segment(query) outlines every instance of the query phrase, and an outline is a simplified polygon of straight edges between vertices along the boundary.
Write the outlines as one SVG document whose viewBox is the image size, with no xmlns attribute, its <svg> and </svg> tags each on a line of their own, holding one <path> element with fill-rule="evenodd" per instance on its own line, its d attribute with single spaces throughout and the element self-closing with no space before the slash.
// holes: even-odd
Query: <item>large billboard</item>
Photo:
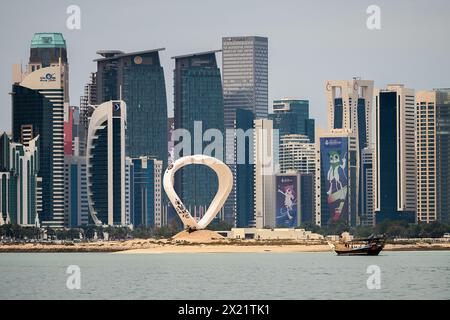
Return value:
<svg viewBox="0 0 450 320">
<path fill-rule="evenodd" d="M 297 175 L 281 175 L 276 177 L 276 227 L 281 228 L 293 228 L 298 226 L 298 196 L 299 198 L 298 189 L 298 179 Z"/>
<path fill-rule="evenodd" d="M 322 221 L 326 223 L 330 221 L 337 221 L 341 219 L 347 220 L 348 216 L 348 196 L 349 192 L 348 183 L 348 138 L 344 137 L 329 137 L 320 139 L 321 173 L 321 186 L 326 189 L 321 191 L 322 197 L 326 198 L 326 208 L 322 208 L 322 211 L 327 210 L 329 211 L 328 217 L 324 217 L 328 221 Z"/>
</svg>

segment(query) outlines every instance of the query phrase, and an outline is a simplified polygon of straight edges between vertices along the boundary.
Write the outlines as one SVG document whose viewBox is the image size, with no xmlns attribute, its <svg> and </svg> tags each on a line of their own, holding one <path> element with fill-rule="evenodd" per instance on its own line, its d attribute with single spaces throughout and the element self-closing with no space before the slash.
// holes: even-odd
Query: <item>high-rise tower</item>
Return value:
<svg viewBox="0 0 450 320">
<path fill-rule="evenodd" d="M 415 97 L 413 89 L 408 89 L 401 85 L 388 85 L 387 90 L 376 90 L 375 95 L 376 121 L 375 166 L 375 207 L 377 223 L 385 219 L 399 219 L 403 218 L 410 221 L 414 220 L 414 216 L 416 208 L 416 173 L 415 134 Z"/>
<path fill-rule="evenodd" d="M 274 124 L 274 128 L 279 130 L 280 137 L 287 134 L 299 134 L 307 136 L 312 144 L 315 142 L 315 121 L 309 117 L 309 101 L 296 99 L 285 98 L 273 101 L 273 113 L 269 115 L 269 119 L 273 120 Z"/>
<path fill-rule="evenodd" d="M 241 109 L 251 111 L 256 119 L 267 118 L 268 112 L 268 38 L 255 36 L 239 36 L 235 37 L 222 37 L 222 61 L 223 83 L 224 111 L 224 124 L 226 129 L 231 133 L 235 123 L 237 109 Z M 234 143 L 234 134 L 226 137 L 225 159 L 233 173 L 235 183 L 236 181 L 236 171 Z M 224 207 L 226 219 L 230 222 L 235 220 L 236 214 L 236 186 L 234 183 L 232 189 Z"/>
<path fill-rule="evenodd" d="M 357 139 L 355 140 L 358 157 L 356 165 L 356 172 L 353 178 L 356 178 L 356 182 L 350 185 L 354 189 L 351 190 L 352 196 L 356 196 L 356 200 L 352 204 L 357 204 L 356 210 L 351 213 L 356 216 L 351 220 L 355 223 L 361 221 L 361 217 L 365 209 L 368 194 L 363 192 L 362 188 L 366 182 L 362 180 L 368 173 L 369 167 L 366 166 L 363 173 L 363 158 L 362 160 L 363 150 L 371 145 L 373 136 L 373 110 L 372 106 L 373 104 L 374 82 L 370 80 L 363 80 L 356 78 L 352 80 L 327 81 L 325 86 L 328 109 L 328 128 L 331 133 L 346 133 Z"/>
<path fill-rule="evenodd" d="M 222 135 L 224 126 L 222 82 L 219 68 L 216 61 L 216 51 L 205 52 L 185 55 L 175 57 L 174 84 L 174 130 L 183 129 L 189 132 L 191 139 L 188 143 L 190 150 L 183 150 L 182 154 L 175 154 L 175 158 L 186 155 L 203 153 L 205 147 L 211 142 L 203 141 L 203 134 L 209 129 L 217 129 Z M 179 171 L 175 177 L 175 189 L 193 216 L 200 217 L 205 213 L 217 190 L 217 178 L 214 172 L 207 166 L 187 166 Z M 220 154 L 207 154 L 223 160 L 223 148 Z M 175 142 L 175 151 L 177 148 L 177 142 Z"/>
<path fill-rule="evenodd" d="M 160 63 L 159 52 L 165 49 L 157 49 L 146 51 L 127 53 L 116 50 L 97 51 L 103 57 L 95 60 L 97 64 L 96 85 L 96 99 L 98 104 L 111 100 L 124 100 L 127 106 L 126 154 L 130 157 L 151 156 L 163 161 L 164 169 L 167 165 L 168 152 L 167 147 L 167 107 L 164 71 Z"/>
<path fill-rule="evenodd" d="M 245 36 L 241 37 L 226 37 L 222 38 L 222 57 L 225 123 L 225 128 L 233 128 L 236 108 L 240 108 L 251 111 L 255 114 L 255 118 L 266 118 L 268 113 L 268 38 L 264 37 L 250 36 Z"/>
<path fill-rule="evenodd" d="M 27 146 L 31 140 L 39 136 L 38 145 L 40 159 L 39 175 L 42 179 L 42 215 L 39 220 L 45 225 L 56 227 L 64 227 L 64 190 L 65 186 L 64 165 L 64 121 L 65 113 L 68 109 L 67 89 L 68 85 L 68 69 L 65 39 L 58 33 L 37 33 L 33 38 L 30 51 L 30 62 L 27 69 L 27 73 L 22 74 L 20 68 L 14 67 L 12 94 L 12 140 Z"/>
<path fill-rule="evenodd" d="M 438 220 L 447 220 L 449 216 L 450 204 L 450 167 L 449 163 L 450 159 L 450 89 L 436 89 L 432 91 L 421 91 L 416 93 L 416 110 L 417 114 L 416 129 L 417 191 L 417 211 L 416 220 L 422 222 L 432 222 Z"/>
<path fill-rule="evenodd" d="M 88 131 L 86 155 L 87 163 L 87 181 L 89 210 L 93 220 L 96 225 L 120 225 L 122 226 L 126 224 L 125 191 L 125 143 L 126 118 L 127 111 L 126 104 L 122 101 L 109 101 L 98 106 L 93 113 L 90 121 Z"/>
<path fill-rule="evenodd" d="M 352 130 L 353 133 L 357 134 L 359 142 L 359 148 L 361 149 L 367 146 L 371 140 L 372 120 L 373 87 L 375 83 L 371 80 L 364 80 L 355 79 L 347 81 L 348 80 L 326 81 L 326 94 L 328 109 L 328 127 L 330 131 L 336 129 Z"/>
</svg>

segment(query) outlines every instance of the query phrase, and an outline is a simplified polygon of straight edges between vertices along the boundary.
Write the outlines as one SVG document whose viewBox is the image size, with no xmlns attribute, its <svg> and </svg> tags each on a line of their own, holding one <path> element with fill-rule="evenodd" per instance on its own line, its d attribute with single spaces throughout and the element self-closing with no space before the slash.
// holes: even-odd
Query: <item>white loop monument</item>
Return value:
<svg viewBox="0 0 450 320">
<path fill-rule="evenodd" d="M 172 164 L 168 166 L 164 175 L 163 182 L 164 189 L 168 197 L 182 221 L 185 228 L 191 231 L 205 229 L 209 224 L 213 220 L 224 204 L 232 188 L 233 178 L 232 173 L 226 164 L 216 158 L 203 155 L 192 155 L 183 157 L 177 160 Z M 217 192 L 205 214 L 198 222 L 195 220 L 179 198 L 174 189 L 174 178 L 177 171 L 183 167 L 192 164 L 196 164 L 205 165 L 214 170 L 218 178 L 218 188 Z"/>
</svg>

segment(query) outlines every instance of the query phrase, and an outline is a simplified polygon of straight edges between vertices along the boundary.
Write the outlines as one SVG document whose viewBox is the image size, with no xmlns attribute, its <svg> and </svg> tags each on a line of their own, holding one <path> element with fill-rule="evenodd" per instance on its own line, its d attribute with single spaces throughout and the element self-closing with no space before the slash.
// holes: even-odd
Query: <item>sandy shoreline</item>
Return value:
<svg viewBox="0 0 450 320">
<path fill-rule="evenodd" d="M 316 252 L 331 252 L 330 248 L 327 244 L 321 243 L 281 243 L 239 242 L 235 243 L 225 242 L 213 243 L 177 243 L 164 240 L 128 240 L 126 241 L 94 242 L 89 243 L 63 244 L 40 244 L 36 243 L 20 244 L 0 244 L 0 253 L 13 252 L 30 252 L 34 253 L 43 252 L 69 252 L 73 253 L 82 252 L 98 252 L 122 254 L 140 254 L 193 253 L 289 253 Z M 410 244 L 387 244 L 384 251 L 418 251 L 441 250 L 450 250 L 450 243 L 412 243 Z"/>
<path fill-rule="evenodd" d="M 294 253 L 317 252 L 332 252 L 328 245 L 282 245 L 278 246 L 268 245 L 241 246 L 219 245 L 191 245 L 189 246 L 172 246 L 155 248 L 139 249 L 135 249 L 117 252 L 115 254 L 153 254 L 176 253 L 262 253 L 266 252 L 279 253 Z M 383 251 L 421 251 L 444 250 L 450 250 L 450 246 L 436 245 L 392 245 L 388 244 Z"/>
</svg>

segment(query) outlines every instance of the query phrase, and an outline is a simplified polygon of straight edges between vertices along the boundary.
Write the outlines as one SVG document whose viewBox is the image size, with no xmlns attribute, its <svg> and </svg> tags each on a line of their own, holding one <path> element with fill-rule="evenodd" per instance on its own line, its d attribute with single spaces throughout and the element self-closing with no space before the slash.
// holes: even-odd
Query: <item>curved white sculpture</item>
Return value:
<svg viewBox="0 0 450 320">
<path fill-rule="evenodd" d="M 201 155 L 195 155 L 191 156 L 186 156 L 176 160 L 173 164 L 169 165 L 164 175 L 163 182 L 164 189 L 168 197 L 181 219 L 186 229 L 193 230 L 198 230 L 205 229 L 212 220 L 213 220 L 224 204 L 232 188 L 233 178 L 232 173 L 228 166 L 218 159 L 209 156 Z M 218 188 L 217 192 L 205 214 L 198 222 L 193 218 L 188 210 L 187 210 L 174 189 L 174 177 L 176 172 L 183 167 L 191 164 L 198 164 L 205 165 L 214 170 L 218 177 Z"/>
</svg>

